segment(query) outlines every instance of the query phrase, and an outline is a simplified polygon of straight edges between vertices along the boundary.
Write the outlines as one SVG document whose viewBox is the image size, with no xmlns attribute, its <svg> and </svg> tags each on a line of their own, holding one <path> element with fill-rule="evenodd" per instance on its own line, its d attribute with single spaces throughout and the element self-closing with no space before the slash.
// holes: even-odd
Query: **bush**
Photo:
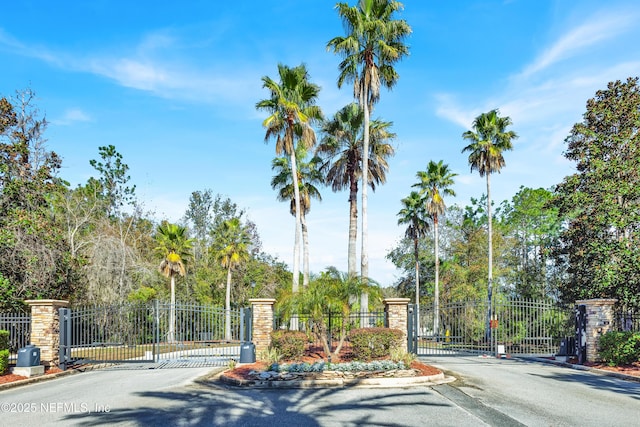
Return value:
<svg viewBox="0 0 640 427">
<path fill-rule="evenodd" d="M 390 356 L 391 351 L 401 346 L 404 337 L 404 333 L 398 329 L 382 328 L 360 328 L 351 330 L 349 334 L 349 340 L 352 346 L 352 351 L 355 359 L 360 360 L 369 360 L 377 358 L 386 357 Z"/>
<path fill-rule="evenodd" d="M 640 333 L 628 332 L 609 332 L 599 337 L 599 355 L 601 360 L 612 366 L 628 365 L 640 360 Z"/>
<path fill-rule="evenodd" d="M 271 348 L 275 349 L 282 359 L 287 360 L 291 360 L 299 358 L 303 356 L 307 341 L 307 337 L 305 333 L 297 331 L 276 330 L 271 333 Z"/>
<path fill-rule="evenodd" d="M 9 331 L 4 330 L 0 330 L 0 351 L 3 350 L 8 350 L 9 348 L 9 343 L 10 335 Z"/>
<path fill-rule="evenodd" d="M 3 375 L 8 372 L 9 362 L 9 351 L 10 350 L 6 349 L 4 350 L 0 350 L 0 375 Z"/>
</svg>

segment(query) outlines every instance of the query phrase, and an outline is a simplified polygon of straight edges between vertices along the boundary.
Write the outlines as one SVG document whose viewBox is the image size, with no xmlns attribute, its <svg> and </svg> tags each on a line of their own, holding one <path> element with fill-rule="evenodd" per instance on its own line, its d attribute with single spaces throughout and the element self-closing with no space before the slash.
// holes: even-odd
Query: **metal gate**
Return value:
<svg viewBox="0 0 640 427">
<path fill-rule="evenodd" d="M 573 310 L 560 307 L 555 302 L 543 300 L 506 299 L 497 299 L 489 305 L 487 301 L 470 301 L 440 305 L 437 323 L 433 306 L 421 306 L 419 312 L 411 305 L 409 346 L 411 351 L 421 356 L 435 356 L 481 354 L 496 356 L 511 355 L 546 357 L 556 354 L 563 337 L 570 336 L 575 333 Z"/>
<path fill-rule="evenodd" d="M 225 365 L 231 359 L 239 358 L 241 342 L 250 340 L 251 309 L 229 310 L 209 305 L 187 304 L 174 304 L 155 301 L 149 304 L 125 304 L 105 306 L 92 306 L 60 309 L 60 363 L 62 370 L 73 365 L 103 363 L 160 363 L 173 366 Z M 230 325 L 230 336 L 225 332 L 227 317 Z"/>
</svg>

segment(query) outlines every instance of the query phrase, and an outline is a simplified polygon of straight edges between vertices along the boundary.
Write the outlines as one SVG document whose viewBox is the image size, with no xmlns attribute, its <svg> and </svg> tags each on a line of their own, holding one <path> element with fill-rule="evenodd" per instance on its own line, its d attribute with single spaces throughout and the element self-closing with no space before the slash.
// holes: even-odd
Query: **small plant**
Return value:
<svg viewBox="0 0 640 427">
<path fill-rule="evenodd" d="M 400 348 L 396 348 L 391 350 L 390 356 L 392 361 L 398 362 L 402 362 L 406 366 L 410 366 L 412 362 L 416 360 L 416 355 L 408 352 Z"/>
<path fill-rule="evenodd" d="M 269 348 L 260 352 L 260 360 L 261 360 L 271 365 L 276 364 L 282 359 L 282 355 L 279 352 L 277 348 L 273 347 L 269 347 Z"/>
<path fill-rule="evenodd" d="M 235 368 L 237 364 L 236 360 L 232 359 L 229 359 L 228 364 L 228 369 L 231 370 L 235 369 Z"/>
<path fill-rule="evenodd" d="M 4 375 L 8 371 L 9 365 L 9 332 L 5 330 L 0 330 L 0 375 Z"/>
</svg>

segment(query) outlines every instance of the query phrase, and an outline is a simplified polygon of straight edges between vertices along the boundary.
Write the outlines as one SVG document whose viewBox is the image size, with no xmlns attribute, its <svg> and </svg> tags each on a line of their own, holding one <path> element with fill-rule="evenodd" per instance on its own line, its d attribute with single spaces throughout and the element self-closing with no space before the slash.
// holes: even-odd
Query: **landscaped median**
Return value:
<svg viewBox="0 0 640 427">
<path fill-rule="evenodd" d="M 242 386 L 257 388 L 309 388 L 332 387 L 400 387 L 441 384 L 454 381 L 455 378 L 446 376 L 438 369 L 424 364 L 418 361 L 413 361 L 410 367 L 399 366 L 388 369 L 364 364 L 357 370 L 346 369 L 343 364 L 324 364 L 302 364 L 295 370 L 277 368 L 275 370 L 263 363 L 257 363 L 238 366 L 234 369 L 223 372 L 218 379 L 227 385 Z"/>
</svg>

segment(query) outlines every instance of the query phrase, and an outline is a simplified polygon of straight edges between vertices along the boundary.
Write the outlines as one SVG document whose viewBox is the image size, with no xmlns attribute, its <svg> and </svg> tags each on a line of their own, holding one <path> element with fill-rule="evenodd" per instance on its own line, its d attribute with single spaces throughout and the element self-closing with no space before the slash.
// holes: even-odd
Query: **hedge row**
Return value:
<svg viewBox="0 0 640 427">
<path fill-rule="evenodd" d="M 404 338 L 404 333 L 400 330 L 396 329 L 375 327 L 377 328 L 361 328 L 351 330 L 349 334 L 349 341 L 351 342 L 353 355 L 356 360 L 370 360 L 389 356 L 393 350 L 400 347 Z"/>
</svg>

